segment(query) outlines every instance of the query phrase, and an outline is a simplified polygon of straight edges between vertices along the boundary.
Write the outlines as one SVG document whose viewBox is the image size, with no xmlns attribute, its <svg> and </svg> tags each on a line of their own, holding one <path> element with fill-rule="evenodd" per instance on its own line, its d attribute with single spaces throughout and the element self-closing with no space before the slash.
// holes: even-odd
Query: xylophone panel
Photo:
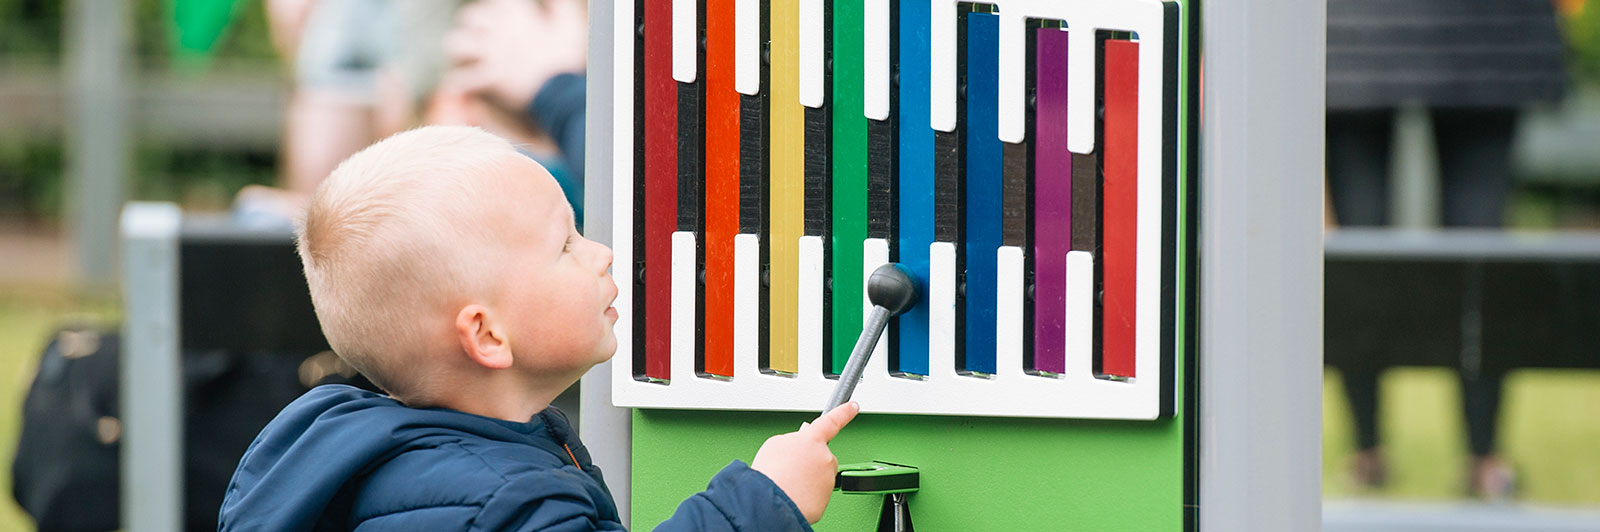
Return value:
<svg viewBox="0 0 1600 532">
<path fill-rule="evenodd" d="M 769 209 L 771 274 L 770 279 L 768 365 L 763 369 L 792 375 L 798 372 L 799 306 L 799 241 L 804 232 L 804 170 L 805 134 L 803 108 L 799 103 L 799 26 L 795 19 L 800 5 L 796 0 L 771 0 L 770 16 L 771 42 L 769 147 L 771 156 Z"/>
<path fill-rule="evenodd" d="M 647 111 L 643 114 L 644 130 L 645 203 L 644 207 L 645 245 L 639 252 L 648 260 L 670 261 L 672 256 L 672 232 L 676 226 L 678 177 L 677 148 L 677 87 L 672 75 L 672 4 L 646 1 L 643 9 L 644 57 L 644 100 Z M 644 308 L 640 316 L 644 323 L 645 365 L 641 373 L 648 379 L 665 381 L 670 379 L 672 302 L 671 297 L 671 270 L 665 266 L 644 269 Z"/>
<path fill-rule="evenodd" d="M 645 23 L 636 46 L 617 47 L 618 65 L 636 65 L 638 133 L 618 129 L 616 147 L 636 145 L 637 174 L 618 176 L 618 191 L 630 190 L 636 219 L 619 217 L 618 263 L 633 265 L 636 277 L 620 327 L 634 326 L 618 343 L 646 356 L 618 360 L 616 402 L 629 406 L 803 410 L 817 407 L 858 334 L 866 275 L 883 261 L 908 262 L 924 287 L 925 303 L 893 324 L 856 395 L 873 412 L 1150 419 L 1159 415 L 1170 371 L 1168 282 L 1176 257 L 1164 243 L 1171 239 L 1171 84 L 1175 10 L 1151 0 L 996 0 L 987 6 L 942 0 L 921 4 L 874 0 L 852 5 L 814 0 L 779 0 L 749 23 L 761 0 L 675 0 L 669 10 L 637 2 L 642 20 L 655 10 L 694 20 L 692 30 Z M 950 62 L 965 84 L 940 103 L 940 47 L 960 50 Z M 672 53 L 667 98 L 651 92 L 650 58 L 664 48 Z M 1120 369 L 1106 315 L 1129 315 Z M 649 346 L 669 344 L 664 373 L 652 379 Z M 1110 34 L 1133 48 L 1097 53 L 1097 37 Z M 960 112 L 955 128 L 935 128 L 941 104 Z M 694 46 L 651 47 L 652 27 L 670 38 Z M 1132 75 L 1098 71 L 1120 53 Z M 651 214 L 665 213 L 665 238 L 652 238 Z M 960 28 L 956 39 L 939 38 L 943 19 Z M 651 157 L 651 143 L 664 141 L 671 158 Z M 663 304 L 671 320 L 647 320 Z M 1012 108 L 1025 127 L 1009 133 Z M 1050 314 L 1059 315 L 1059 333 L 1046 330 Z M 666 326 L 669 334 L 652 334 L 652 323 Z M 721 352 L 732 361 L 719 371 Z"/>
<path fill-rule="evenodd" d="M 994 118 L 997 108 L 998 14 L 974 12 L 965 15 L 963 80 L 965 88 L 963 115 L 959 122 L 964 132 L 965 163 L 962 168 L 962 207 L 966 209 L 961 264 L 964 268 L 957 294 L 966 303 L 959 318 L 963 322 L 964 334 L 957 351 L 957 367 L 962 372 L 987 375 L 995 373 L 996 324 L 997 254 L 1001 239 L 1002 198 L 1001 147 Z"/>
<path fill-rule="evenodd" d="M 933 130 L 929 128 L 930 36 L 928 29 L 931 18 L 929 2 L 902 2 L 898 7 L 895 62 L 898 66 L 898 80 L 893 119 L 897 127 L 898 147 L 897 260 L 908 268 L 918 284 L 918 294 L 928 294 L 929 248 L 934 240 L 934 199 Z M 889 371 L 904 375 L 923 376 L 928 375 L 929 310 L 927 305 L 916 305 L 894 320 L 896 349 L 890 351 Z"/>
<path fill-rule="evenodd" d="M 1104 327 L 1100 371 L 1108 376 L 1122 378 L 1136 378 L 1135 359 L 1136 290 L 1138 185 L 1137 157 L 1138 107 L 1137 99 L 1139 43 L 1129 40 L 1111 39 L 1104 42 L 1105 134 L 1103 184 L 1103 271 L 1104 287 L 1102 323 Z"/>
<path fill-rule="evenodd" d="M 742 117 L 740 95 L 735 86 L 735 21 L 733 0 L 705 0 L 706 70 L 704 77 L 705 104 L 704 213 L 705 258 L 703 362 L 697 370 L 702 373 L 722 377 L 733 377 L 734 276 L 735 235 L 739 233 L 740 203 L 740 122 Z"/>
<path fill-rule="evenodd" d="M 836 2 L 832 7 L 831 89 L 829 103 L 832 113 L 832 168 L 831 183 L 832 205 L 828 265 L 831 303 L 832 345 L 824 362 L 832 373 L 841 373 L 855 342 L 853 331 L 859 331 L 863 322 L 862 306 L 865 299 L 865 277 L 858 273 L 864 270 L 863 250 L 867 234 L 867 128 L 863 107 L 863 4 L 859 2 Z"/>
<path fill-rule="evenodd" d="M 1036 113 L 1034 121 L 1034 258 L 1035 262 L 1034 295 L 1033 366 L 1028 368 L 1039 372 L 1060 373 L 1065 372 L 1065 262 L 1067 252 L 1072 249 L 1073 227 L 1072 209 L 1073 181 L 1072 154 L 1067 150 L 1068 32 L 1055 28 L 1039 28 L 1034 31 L 1036 41 L 1034 68 Z"/>
</svg>

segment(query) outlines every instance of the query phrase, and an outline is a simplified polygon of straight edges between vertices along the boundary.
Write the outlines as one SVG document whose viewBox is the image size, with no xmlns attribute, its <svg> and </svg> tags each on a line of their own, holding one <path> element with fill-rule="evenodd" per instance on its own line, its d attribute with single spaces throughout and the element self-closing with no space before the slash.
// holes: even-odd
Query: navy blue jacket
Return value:
<svg viewBox="0 0 1600 532">
<path fill-rule="evenodd" d="M 442 409 L 411 409 L 392 399 L 348 386 L 328 385 L 312 389 L 283 410 L 250 445 L 230 483 L 220 513 L 219 530 L 299 531 L 304 530 L 532 530 L 567 531 L 622 530 L 616 507 L 599 471 L 559 410 L 548 409 L 523 424 Z M 712 479 L 707 490 L 688 498 L 658 530 L 737 531 L 803 531 L 812 530 L 790 499 L 765 476 L 735 460 Z"/>
</svg>

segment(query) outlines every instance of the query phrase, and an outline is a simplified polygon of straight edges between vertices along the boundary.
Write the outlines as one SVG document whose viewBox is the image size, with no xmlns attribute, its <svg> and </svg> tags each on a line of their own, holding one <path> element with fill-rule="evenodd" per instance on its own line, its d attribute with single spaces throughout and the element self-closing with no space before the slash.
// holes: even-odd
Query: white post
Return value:
<svg viewBox="0 0 1600 532">
<path fill-rule="evenodd" d="M 129 532 L 169 532 L 183 529 L 183 436 L 179 314 L 179 261 L 178 238 L 181 214 L 175 205 L 160 203 L 130 203 L 122 213 L 125 300 L 124 343 L 120 363 L 120 404 L 123 432 L 121 454 L 121 505 L 123 529 Z"/>
<path fill-rule="evenodd" d="M 588 238 L 610 246 L 612 231 L 612 172 L 632 170 L 614 168 L 612 160 L 613 136 L 610 126 L 613 115 L 613 30 L 615 11 L 611 2 L 590 2 L 588 11 L 590 24 L 587 75 L 584 232 Z M 628 526 L 631 515 L 631 410 L 613 406 L 611 384 L 612 362 L 595 366 L 580 382 L 579 430 L 581 438 L 590 451 L 594 462 L 602 468 L 623 524 Z M 629 264 L 614 264 L 612 270 L 619 283 L 631 282 Z M 630 356 L 626 352 L 616 356 Z"/>
<path fill-rule="evenodd" d="M 1199 527 L 1202 532 L 1319 531 L 1321 504 L 1322 265 L 1325 69 L 1325 0 L 1208 0 L 1200 4 L 1202 89 L 1199 176 L 1200 339 L 1198 407 Z"/>
</svg>

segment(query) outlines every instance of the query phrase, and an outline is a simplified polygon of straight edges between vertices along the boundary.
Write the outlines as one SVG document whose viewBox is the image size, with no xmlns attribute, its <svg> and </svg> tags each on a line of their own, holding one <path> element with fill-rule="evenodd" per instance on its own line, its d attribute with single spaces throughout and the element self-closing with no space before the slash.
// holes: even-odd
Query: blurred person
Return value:
<svg viewBox="0 0 1600 532">
<path fill-rule="evenodd" d="M 319 182 L 345 157 L 377 139 L 419 125 L 464 125 L 480 127 L 512 141 L 527 155 L 539 161 L 560 178 L 569 182 L 554 143 L 536 124 L 522 119 L 523 110 L 507 111 L 488 102 L 480 80 L 470 87 L 444 75 L 448 65 L 442 44 L 464 0 L 269 0 L 267 5 L 273 41 L 283 57 L 292 58 L 294 86 L 286 113 L 280 187 L 249 186 L 240 191 L 234 206 L 234 221 L 245 226 L 287 229 Z M 508 66 L 484 64 L 473 70 L 473 76 L 486 77 Z M 513 30 L 539 31 L 523 17 Z M 581 55 L 582 28 L 578 30 Z"/>
<path fill-rule="evenodd" d="M 561 188 L 576 211 L 582 227 L 585 103 L 587 18 L 586 5 L 580 0 L 478 0 L 463 6 L 446 41 L 446 52 L 452 65 L 441 83 L 478 97 L 507 113 L 521 118 L 528 126 L 553 140 L 566 175 L 557 175 Z"/>
<path fill-rule="evenodd" d="M 341 160 L 375 140 L 416 125 L 415 102 L 430 92 L 442 69 L 441 40 L 459 0 L 268 0 L 265 4 L 273 45 L 290 64 L 292 86 L 286 111 L 279 187 L 246 186 L 235 200 L 234 217 L 240 225 L 285 229 L 319 182 Z"/>
<path fill-rule="evenodd" d="M 1424 105 L 1431 115 L 1440 171 L 1444 227 L 1501 227 L 1511 186 L 1510 147 L 1519 110 L 1531 104 L 1559 100 L 1565 85 L 1563 50 L 1551 0 L 1446 1 L 1442 0 L 1328 0 L 1327 61 L 1327 181 L 1337 223 L 1348 227 L 1389 225 L 1389 163 L 1396 109 L 1403 105 Z M 1486 374 L 1478 367 L 1461 367 L 1460 377 L 1471 455 L 1467 492 L 1483 499 L 1510 497 L 1515 485 L 1514 471 L 1497 450 L 1496 431 L 1504 374 Z M 1378 369 L 1347 371 L 1343 378 L 1356 426 L 1358 452 L 1352 468 L 1357 481 L 1368 487 L 1384 486 L 1388 472 L 1377 434 Z"/>
</svg>

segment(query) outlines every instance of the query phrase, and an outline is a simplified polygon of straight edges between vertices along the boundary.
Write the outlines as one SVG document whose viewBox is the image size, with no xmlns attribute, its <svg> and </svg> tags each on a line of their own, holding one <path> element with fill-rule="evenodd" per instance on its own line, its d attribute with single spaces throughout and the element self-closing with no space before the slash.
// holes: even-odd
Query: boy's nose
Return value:
<svg viewBox="0 0 1600 532">
<path fill-rule="evenodd" d="M 613 264 L 614 254 L 610 247 L 600 243 L 591 241 L 599 250 L 597 255 L 599 259 L 599 270 L 603 273 L 609 270 Z"/>
</svg>

